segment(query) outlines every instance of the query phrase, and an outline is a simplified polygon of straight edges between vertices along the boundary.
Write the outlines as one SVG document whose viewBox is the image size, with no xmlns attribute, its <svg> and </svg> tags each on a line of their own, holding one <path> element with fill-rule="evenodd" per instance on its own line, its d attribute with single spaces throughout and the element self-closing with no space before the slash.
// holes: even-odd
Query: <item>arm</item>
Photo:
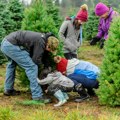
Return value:
<svg viewBox="0 0 120 120">
<path fill-rule="evenodd" d="M 98 38 L 102 38 L 104 34 L 103 35 L 102 24 L 102 19 L 100 19 L 99 26 L 98 27 L 98 31 L 97 36 Z"/>
<path fill-rule="evenodd" d="M 64 35 L 65 33 L 68 28 L 68 21 L 64 21 L 61 26 L 59 32 L 59 36 L 62 41 L 66 41 L 64 40 L 66 39 Z"/>
<path fill-rule="evenodd" d="M 49 79 L 46 77 L 47 78 L 40 80 L 41 79 L 37 78 L 38 83 L 42 85 L 49 84 L 54 81 L 52 80 L 54 79 Z"/>
</svg>

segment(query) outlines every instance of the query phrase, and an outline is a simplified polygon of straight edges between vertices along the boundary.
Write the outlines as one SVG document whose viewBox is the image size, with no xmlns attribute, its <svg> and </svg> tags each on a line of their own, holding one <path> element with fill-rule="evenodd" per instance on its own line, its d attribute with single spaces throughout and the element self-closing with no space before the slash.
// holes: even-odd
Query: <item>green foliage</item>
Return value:
<svg viewBox="0 0 120 120">
<path fill-rule="evenodd" d="M 88 21 L 85 23 L 84 27 L 84 31 L 83 35 L 84 33 L 84 37 L 86 40 L 90 40 L 94 37 L 95 37 L 98 31 L 99 18 L 96 16 L 94 12 L 93 12 L 91 13 L 90 13 Z"/>
<path fill-rule="evenodd" d="M 119 75 L 120 67 L 120 35 L 120 17 L 116 18 L 114 18 L 113 23 L 112 21 L 111 26 L 109 32 L 109 39 L 106 41 L 105 46 L 105 50 L 103 62 L 101 68 L 101 73 L 99 79 L 99 81 L 100 85 L 98 91 L 97 89 L 97 94 L 99 98 L 99 102 L 102 104 L 113 106 L 120 105 L 120 73 Z"/>
<path fill-rule="evenodd" d="M 55 25 L 58 29 L 60 27 L 62 20 L 60 14 L 59 9 L 54 3 L 53 5 L 53 1 L 49 0 L 46 0 L 46 2 L 47 14 L 50 16 L 51 15 L 55 23 Z"/>
<path fill-rule="evenodd" d="M 15 31 L 21 29 L 21 22 L 23 18 L 23 12 L 24 8 L 23 5 L 18 1 L 20 0 L 10 0 L 9 5 L 8 3 L 8 8 L 7 8 L 11 13 L 11 18 L 14 22 L 14 29 L 13 30 Z"/>
<path fill-rule="evenodd" d="M 14 113 L 11 109 L 11 108 L 0 107 L 0 120 L 13 120 L 14 118 Z"/>
<path fill-rule="evenodd" d="M 23 7 L 21 3 L 17 0 L 12 0 L 6 4 L 5 2 L 1 1 L 0 2 L 0 44 L 2 40 L 5 36 L 6 35 L 7 35 L 12 32 L 20 29 L 21 27 L 21 23 L 23 16 Z M 3 64 L 6 60 L 1 52 L 0 53 L 0 60 L 1 58 L 0 64 Z"/>
<path fill-rule="evenodd" d="M 38 32 L 52 32 L 57 35 L 58 30 L 55 25 L 53 18 L 47 14 L 46 7 L 44 3 L 44 2 L 41 1 L 43 0 L 34 0 L 34 1 L 30 7 L 25 10 L 24 16 L 25 18 L 23 20 L 22 25 L 22 29 L 26 30 L 30 30 Z"/>
<path fill-rule="evenodd" d="M 17 67 L 17 77 L 19 81 L 20 79 L 20 84 L 24 87 L 30 88 L 29 87 L 29 85 L 30 81 L 28 79 L 26 75 L 25 70 L 19 67 Z"/>
</svg>

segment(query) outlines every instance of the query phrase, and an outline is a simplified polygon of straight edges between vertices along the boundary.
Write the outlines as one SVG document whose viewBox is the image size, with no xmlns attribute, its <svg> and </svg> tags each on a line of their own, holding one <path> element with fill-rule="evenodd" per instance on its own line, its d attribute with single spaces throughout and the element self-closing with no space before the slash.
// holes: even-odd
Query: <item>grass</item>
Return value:
<svg viewBox="0 0 120 120">
<path fill-rule="evenodd" d="M 74 94 L 72 93 L 70 93 L 70 99 L 65 105 L 58 108 L 53 107 L 53 104 L 57 103 L 56 99 L 53 99 L 53 103 L 47 104 L 46 105 L 42 105 L 38 103 L 33 103 L 29 101 L 31 98 L 31 94 L 28 92 L 26 92 L 25 88 L 22 88 L 16 84 L 15 83 L 15 88 L 16 86 L 18 90 L 19 88 L 22 92 L 20 96 L 9 97 L 3 96 L 3 94 L 1 90 L 0 94 L 0 120 L 21 120 L 19 119 L 26 120 L 120 120 L 120 107 L 116 107 L 112 108 L 113 107 L 103 106 L 99 105 L 98 100 L 98 98 L 94 96 L 88 101 L 85 101 L 81 103 L 75 103 L 73 99 L 74 98 Z M 96 46 L 89 46 L 89 44 L 88 43 L 84 43 L 82 47 L 79 50 L 79 56 L 77 56 L 81 59 L 89 61 L 99 66 L 100 66 L 101 62 L 102 62 L 103 54 L 104 51 L 100 49 Z M 0 87 L 3 91 L 3 85 L 5 77 L 5 66 L 1 66 L 0 69 Z"/>
</svg>

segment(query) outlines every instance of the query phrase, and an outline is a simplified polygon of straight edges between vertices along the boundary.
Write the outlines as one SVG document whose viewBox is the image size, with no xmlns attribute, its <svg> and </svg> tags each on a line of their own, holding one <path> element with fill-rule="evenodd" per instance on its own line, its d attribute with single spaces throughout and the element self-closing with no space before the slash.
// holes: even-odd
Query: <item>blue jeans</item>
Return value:
<svg viewBox="0 0 120 120">
<path fill-rule="evenodd" d="M 17 64 L 24 69 L 25 69 L 26 74 L 30 82 L 30 87 L 32 95 L 33 100 L 35 98 L 41 97 L 43 94 L 42 90 L 37 81 L 38 73 L 38 67 L 32 60 L 29 54 L 26 50 L 21 50 L 20 47 L 12 44 L 8 41 L 5 39 L 4 39 L 1 44 L 1 50 L 8 58 L 9 63 L 8 63 L 6 71 L 6 78 L 4 88 L 6 90 L 10 90 L 14 89 L 15 73 L 16 66 Z"/>
</svg>

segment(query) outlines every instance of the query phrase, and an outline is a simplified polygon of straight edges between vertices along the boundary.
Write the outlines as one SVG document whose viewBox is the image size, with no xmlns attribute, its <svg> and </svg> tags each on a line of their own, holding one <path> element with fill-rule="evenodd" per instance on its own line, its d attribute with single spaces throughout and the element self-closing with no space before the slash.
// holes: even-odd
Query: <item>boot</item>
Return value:
<svg viewBox="0 0 120 120">
<path fill-rule="evenodd" d="M 65 92 L 63 92 L 63 94 L 66 100 L 70 99 L 69 98 L 68 94 Z"/>
<path fill-rule="evenodd" d="M 80 96 L 81 97 L 77 97 L 75 100 L 75 102 L 81 102 L 89 98 L 90 98 L 90 97 L 86 90 L 82 85 L 81 83 L 80 83 L 76 85 L 75 88 L 76 90 Z"/>
<path fill-rule="evenodd" d="M 64 96 L 61 90 L 57 90 L 59 91 L 55 92 L 54 96 L 60 101 L 58 103 L 53 106 L 58 107 L 62 105 L 67 102 L 67 101 Z"/>
</svg>

